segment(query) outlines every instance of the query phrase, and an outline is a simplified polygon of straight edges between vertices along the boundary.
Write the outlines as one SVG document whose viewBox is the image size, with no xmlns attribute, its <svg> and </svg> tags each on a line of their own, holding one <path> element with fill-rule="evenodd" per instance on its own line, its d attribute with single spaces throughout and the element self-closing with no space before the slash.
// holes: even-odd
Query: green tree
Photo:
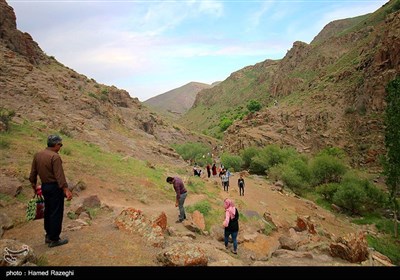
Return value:
<svg viewBox="0 0 400 280">
<path fill-rule="evenodd" d="M 386 90 L 386 100 L 387 106 L 385 112 L 385 134 L 386 158 L 384 166 L 384 172 L 386 176 L 386 183 L 390 191 L 389 198 L 393 208 L 395 229 L 395 238 L 398 238 L 397 223 L 397 219 L 399 211 L 399 204 L 397 199 L 400 183 L 400 76 L 388 83 Z"/>
<path fill-rule="evenodd" d="M 247 107 L 248 111 L 253 112 L 259 111 L 260 110 L 262 106 L 261 106 L 260 102 L 259 102 L 256 100 L 249 100 L 248 105 L 247 103 Z"/>
</svg>

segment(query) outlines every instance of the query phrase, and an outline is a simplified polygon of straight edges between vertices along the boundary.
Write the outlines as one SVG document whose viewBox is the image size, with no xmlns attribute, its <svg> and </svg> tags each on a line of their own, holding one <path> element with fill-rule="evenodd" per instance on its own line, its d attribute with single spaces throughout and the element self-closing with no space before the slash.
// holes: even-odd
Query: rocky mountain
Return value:
<svg viewBox="0 0 400 280">
<path fill-rule="evenodd" d="M 202 90 L 212 87 L 212 85 L 196 82 L 192 82 L 180 87 L 161 94 L 151 98 L 143 102 L 146 106 L 147 105 L 155 110 L 160 113 L 170 117 L 173 119 L 178 119 L 191 108 L 195 100 L 197 93 Z"/>
<path fill-rule="evenodd" d="M 180 121 L 185 126 L 214 135 L 220 133 L 219 123 L 224 117 L 235 121 L 222 136 L 226 148 L 235 153 L 242 149 L 251 145 L 259 146 L 274 143 L 293 146 L 299 150 L 313 152 L 328 146 L 337 146 L 343 148 L 351 157 L 355 166 L 363 165 L 372 166 L 378 165 L 378 155 L 384 153 L 383 119 L 382 114 L 385 108 L 385 86 L 400 73 L 400 0 L 391 0 L 373 13 L 349 19 L 335 21 L 327 25 L 314 39 L 310 44 L 296 41 L 282 60 L 266 60 L 253 66 L 249 66 L 231 74 L 227 79 L 213 88 L 204 90 L 199 93 L 192 108 Z M 254 114 L 246 113 L 246 103 L 251 99 L 259 101 L 263 106 L 262 110 Z"/>
<path fill-rule="evenodd" d="M 214 140 L 197 135 L 170 123 L 159 116 L 151 112 L 135 98 L 131 98 L 127 91 L 111 86 L 103 85 L 63 65 L 54 58 L 45 54 L 29 34 L 23 33 L 16 28 L 16 17 L 14 11 L 5 1 L 0 0 L 0 89 L 1 107 L 9 111 L 15 111 L 14 122 L 28 122 L 33 126 L 38 128 L 42 126 L 59 132 L 65 135 L 100 145 L 110 151 L 124 152 L 137 158 L 153 161 L 161 161 L 179 157 L 169 145 L 175 143 L 181 143 L 189 141 L 197 141 L 211 144 Z"/>
<path fill-rule="evenodd" d="M 380 235 L 375 226 L 354 224 L 344 213 L 334 213 L 294 194 L 277 181 L 273 186 L 263 177 L 243 173 L 246 179 L 246 196 L 240 196 L 234 182 L 239 174 L 232 174 L 229 196 L 241 212 L 238 253 L 234 254 L 224 246 L 221 223 L 224 218 L 223 202 L 229 193 L 222 190 L 219 177 L 193 177 L 192 168 L 179 159 L 169 145 L 186 141 L 204 142 L 215 145 L 215 140 L 188 131 L 167 121 L 149 110 L 125 91 L 112 86 L 103 85 L 76 72 L 43 53 L 37 43 L 28 34 L 17 31 L 15 14 L 4 0 L 0 0 L 0 170 L 0 251 L 4 252 L 0 266 L 58 266 L 62 267 L 103 266 L 188 266 L 192 265 L 215 266 L 228 266 L 392 266 L 390 259 L 368 246 L 366 234 Z M 26 221 L 26 205 L 33 194 L 27 177 L 34 152 L 44 147 L 44 140 L 49 132 L 61 133 L 65 143 L 60 153 L 73 199 L 65 203 L 62 236 L 70 239 L 67 245 L 50 248 L 46 245 L 42 219 Z M 189 193 L 185 204 L 188 219 L 181 223 L 173 223 L 176 219 L 175 194 L 171 186 L 166 186 L 165 176 L 174 174 L 181 176 Z M 243 141 L 246 130 L 251 126 L 260 131 L 267 117 L 278 126 L 280 121 L 274 119 L 285 100 L 279 98 L 279 105 L 270 117 L 266 111 L 250 116 L 232 127 L 238 129 L 238 138 Z M 267 61 L 251 67 L 246 71 L 271 70 L 283 67 L 278 61 Z M 236 79 L 223 82 L 244 82 L 242 72 L 231 74 Z M 7 132 L 7 112 L 15 112 Z M 288 127 L 293 124 L 293 119 L 282 117 Z M 320 123 L 327 122 L 326 116 L 321 114 Z M 256 139 L 250 130 L 248 139 Z M 48 271 L 32 269 L 30 273 Z M 233 149 L 237 148 L 235 141 L 231 141 Z"/>
</svg>

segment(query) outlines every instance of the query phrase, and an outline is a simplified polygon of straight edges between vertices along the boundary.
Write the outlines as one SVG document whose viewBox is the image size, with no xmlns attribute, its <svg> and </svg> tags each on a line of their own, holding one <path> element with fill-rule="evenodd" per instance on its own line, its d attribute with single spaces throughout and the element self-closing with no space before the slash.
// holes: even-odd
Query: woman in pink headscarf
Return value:
<svg viewBox="0 0 400 280">
<path fill-rule="evenodd" d="M 224 229 L 224 240 L 226 249 L 228 249 L 228 246 L 229 236 L 231 236 L 233 241 L 233 248 L 232 253 L 237 254 L 237 237 L 239 229 L 239 222 L 238 224 L 239 215 L 238 211 L 234 204 L 230 199 L 226 198 L 224 201 L 225 215 L 225 219 L 223 223 Z"/>
</svg>

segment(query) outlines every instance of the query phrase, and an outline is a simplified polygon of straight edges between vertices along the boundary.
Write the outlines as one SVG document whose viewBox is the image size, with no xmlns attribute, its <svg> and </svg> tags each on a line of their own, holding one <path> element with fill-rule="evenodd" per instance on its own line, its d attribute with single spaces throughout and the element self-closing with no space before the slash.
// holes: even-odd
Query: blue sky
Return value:
<svg viewBox="0 0 400 280">
<path fill-rule="evenodd" d="M 269 59 L 281 59 L 297 40 L 310 43 L 326 24 L 334 20 L 353 17 L 373 12 L 389 0 L 326 0 L 216 1 L 167 1 L 152 1 L 110 0 L 106 1 L 78 0 L 6 0 L 16 13 L 18 29 L 31 35 L 47 55 L 53 56 L 63 64 L 101 83 L 127 90 L 132 97 L 137 97 L 142 101 L 193 81 L 207 83 L 224 80 L 232 73 L 244 67 Z"/>
</svg>

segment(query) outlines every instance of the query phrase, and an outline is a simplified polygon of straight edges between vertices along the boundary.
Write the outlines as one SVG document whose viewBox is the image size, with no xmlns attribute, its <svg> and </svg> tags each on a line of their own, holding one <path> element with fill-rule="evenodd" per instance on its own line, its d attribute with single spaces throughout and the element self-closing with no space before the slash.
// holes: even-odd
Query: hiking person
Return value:
<svg viewBox="0 0 400 280">
<path fill-rule="evenodd" d="M 62 146 L 63 146 L 61 137 L 57 135 L 49 135 L 47 139 L 47 148 L 35 154 L 32 163 L 29 179 L 36 195 L 37 181 L 37 176 L 39 176 L 41 181 L 41 189 L 45 202 L 44 218 L 45 240 L 49 247 L 53 247 L 63 245 L 68 243 L 68 239 L 60 239 L 60 235 L 62 230 L 62 226 L 64 207 L 64 196 L 68 200 L 72 200 L 72 194 L 68 187 L 64 172 L 60 155 L 58 153 Z"/>
<path fill-rule="evenodd" d="M 206 168 L 207 172 L 207 175 L 209 179 L 211 176 L 211 168 L 210 164 L 207 164 Z"/>
<path fill-rule="evenodd" d="M 175 222 L 177 223 L 181 223 L 186 217 L 184 206 L 184 203 L 187 196 L 187 191 L 185 188 L 183 181 L 178 177 L 167 177 L 166 180 L 169 184 L 172 184 L 176 193 L 176 198 L 175 207 L 179 207 L 179 219 Z"/>
<path fill-rule="evenodd" d="M 217 174 L 217 169 L 215 161 L 212 166 L 212 175 L 215 177 Z"/>
<path fill-rule="evenodd" d="M 243 195 L 244 197 L 244 189 L 245 183 L 243 177 L 243 176 L 244 175 L 240 174 L 240 178 L 238 180 L 239 193 L 241 197 Z"/>
<path fill-rule="evenodd" d="M 230 235 L 232 238 L 233 244 L 233 248 L 232 253 L 237 254 L 237 239 L 239 228 L 239 224 L 238 222 L 239 218 L 239 214 L 237 209 L 234 205 L 233 201 L 227 198 L 224 201 L 225 215 L 225 219 L 223 223 L 224 229 L 224 240 L 225 248 L 228 249 L 228 245 L 229 237 Z"/>
<path fill-rule="evenodd" d="M 229 183 L 229 179 L 228 175 L 227 175 L 225 170 L 224 170 L 220 173 L 222 185 L 224 189 L 224 191 L 227 191 L 228 193 Z"/>
</svg>

